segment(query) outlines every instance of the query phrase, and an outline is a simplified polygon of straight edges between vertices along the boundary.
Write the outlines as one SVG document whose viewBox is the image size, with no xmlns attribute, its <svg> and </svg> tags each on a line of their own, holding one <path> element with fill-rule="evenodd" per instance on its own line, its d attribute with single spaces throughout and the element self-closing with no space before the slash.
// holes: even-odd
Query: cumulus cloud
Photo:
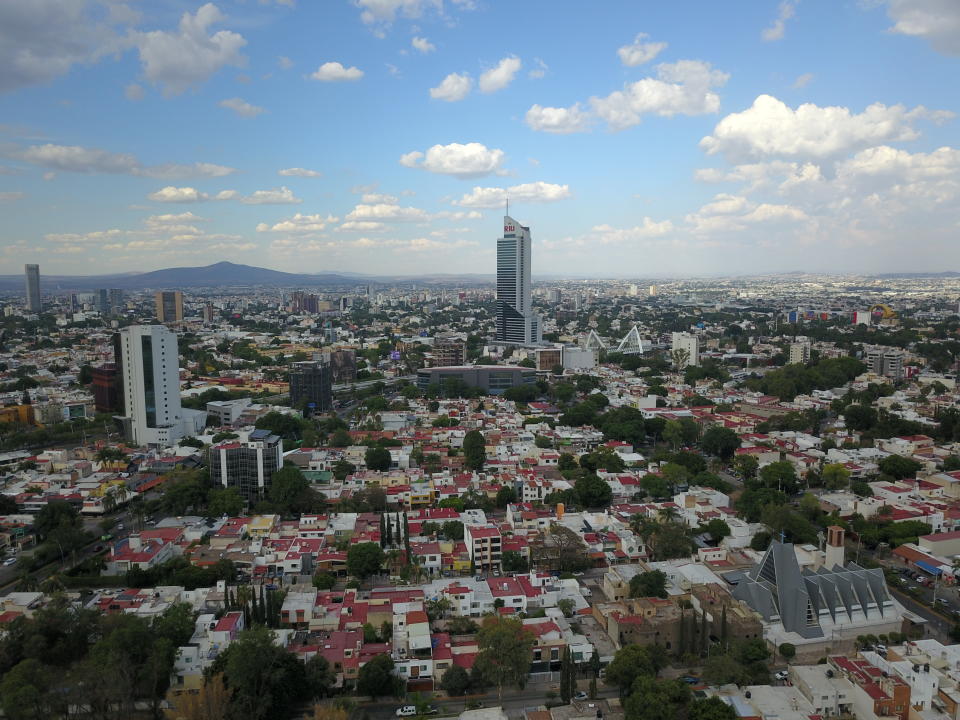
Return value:
<svg viewBox="0 0 960 720">
<path fill-rule="evenodd" d="M 810 220 L 806 212 L 799 208 L 784 204 L 756 203 L 743 196 L 719 194 L 710 202 L 705 204 L 696 212 L 687 215 L 685 219 L 693 233 L 704 234 L 741 232 L 752 226 L 773 223 L 798 223 Z"/>
<path fill-rule="evenodd" d="M 418 51 L 425 54 L 433 51 L 436 49 L 434 45 L 425 38 L 416 36 L 412 38 L 411 43 L 412 47 Z"/>
<path fill-rule="evenodd" d="M 512 82 L 517 72 L 521 69 L 522 65 L 521 60 L 514 56 L 509 56 L 502 58 L 496 66 L 482 73 L 479 79 L 478 85 L 479 89 L 482 93 L 493 93 L 505 88 Z"/>
<path fill-rule="evenodd" d="M 189 203 L 198 202 L 208 199 L 207 195 L 191 187 L 182 187 L 168 186 L 149 194 L 147 198 L 155 202 L 172 203 Z"/>
<path fill-rule="evenodd" d="M 501 149 L 491 149 L 480 143 L 472 142 L 467 144 L 455 143 L 444 145 L 434 145 L 424 153 L 416 151 L 402 155 L 400 159 L 401 164 L 408 167 L 419 167 L 433 173 L 451 175 L 462 178 L 470 178 L 479 177 L 500 171 L 505 155 Z"/>
<path fill-rule="evenodd" d="M 256 227 L 256 232 L 287 233 L 315 233 L 324 230 L 329 224 L 337 222 L 338 218 L 330 216 L 324 217 L 319 214 L 302 214 L 298 213 L 293 216 L 282 220 L 272 225 L 268 223 L 259 223 Z"/>
<path fill-rule="evenodd" d="M 205 177 L 220 177 L 234 173 L 236 169 L 209 163 L 178 164 L 170 163 L 153 166 L 143 166 L 134 155 L 127 153 L 115 153 L 97 148 L 57 145 L 48 143 L 8 152 L 11 156 L 23 161 L 53 170 L 90 174 L 125 174 L 158 178 L 188 177 L 192 176 Z"/>
<path fill-rule="evenodd" d="M 588 130 L 591 118 L 589 112 L 584 111 L 579 103 L 567 108 L 559 107 L 544 107 L 538 104 L 533 105 L 526 113 L 525 120 L 528 126 L 534 130 L 559 134 L 566 134 Z"/>
<path fill-rule="evenodd" d="M 528 72 L 528 77 L 531 79 L 540 79 L 544 77 L 549 68 L 547 64 L 541 58 L 534 58 L 535 67 Z"/>
<path fill-rule="evenodd" d="M 794 157 L 826 157 L 860 147 L 881 142 L 913 140 L 920 134 L 912 126 L 920 118 L 940 119 L 944 114 L 927 110 L 921 106 L 910 111 L 902 105 L 886 106 L 876 102 L 857 115 L 845 107 L 821 107 L 811 103 L 800 105 L 795 111 L 777 98 L 761 94 L 747 110 L 725 116 L 716 126 L 712 134 L 702 139 L 700 145 L 709 155 L 723 154 L 730 158 L 779 156 Z"/>
<path fill-rule="evenodd" d="M 634 67 L 651 61 L 668 46 L 666 42 L 647 42 L 648 35 L 644 33 L 638 33 L 632 44 L 621 47 L 616 51 L 623 65 L 630 67 Z"/>
<path fill-rule="evenodd" d="M 402 207 L 398 205 L 385 203 L 369 204 L 360 203 L 346 216 L 345 221 L 401 222 L 421 222 L 427 220 L 429 216 L 424 210 L 412 207 Z"/>
<path fill-rule="evenodd" d="M 296 197 L 290 189 L 282 185 L 281 187 L 268 190 L 258 190 L 247 196 L 241 197 L 241 202 L 245 204 L 257 205 L 262 204 L 298 204 L 302 202 L 301 198 Z"/>
<path fill-rule="evenodd" d="M 960 5 L 954 0 L 887 0 L 888 14 L 894 24 L 891 28 L 891 32 L 922 38 L 928 41 L 935 51 L 947 55 L 960 55 Z"/>
<path fill-rule="evenodd" d="M 692 116 L 718 112 L 720 104 L 720 98 L 713 90 L 726 84 L 729 77 L 727 73 L 713 69 L 709 63 L 692 60 L 682 60 L 675 63 L 665 63 L 657 66 L 657 78 L 648 77 L 626 85 L 622 91 L 616 91 L 603 98 L 591 98 L 592 111 L 607 123 L 612 130 L 621 130 L 639 123 L 643 115 L 654 114 L 667 117 L 679 114 Z"/>
<path fill-rule="evenodd" d="M 338 231 L 351 232 L 373 232 L 382 230 L 386 227 L 385 223 L 372 221 L 348 221 L 341 224 L 337 229 Z"/>
<path fill-rule="evenodd" d="M 674 224 L 668 220 L 657 222 L 648 217 L 644 217 L 641 224 L 632 227 L 618 228 L 605 224 L 592 227 L 591 234 L 594 240 L 604 245 L 615 244 L 629 244 L 648 239 L 662 237 L 674 231 Z"/>
<path fill-rule="evenodd" d="M 805 87 L 813 80 L 814 76 L 812 73 L 804 73 L 797 77 L 792 86 L 795 89 L 801 89 Z"/>
<path fill-rule="evenodd" d="M 399 198 L 393 195 L 377 193 L 364 193 L 361 198 L 361 202 L 365 204 L 399 204 Z"/>
<path fill-rule="evenodd" d="M 761 37 L 764 41 L 769 42 L 779 40 L 783 38 L 785 33 L 786 22 L 794 16 L 795 10 L 796 2 L 792 0 L 783 0 L 778 7 L 778 16 L 769 27 L 765 28 L 761 33 Z"/>
<path fill-rule="evenodd" d="M 162 87 L 165 96 L 177 95 L 189 88 L 198 86 L 222 68 L 228 66 L 241 67 L 247 61 L 240 51 L 247 43 L 243 35 L 227 30 L 211 31 L 211 27 L 222 23 L 226 18 L 216 5 L 208 3 L 199 8 L 195 14 L 183 13 L 177 31 L 169 32 L 160 30 L 130 33 L 130 39 L 138 48 L 144 74 L 147 80 Z"/>
<path fill-rule="evenodd" d="M 522 202 L 554 202 L 570 197 L 571 193 L 568 186 L 537 181 L 532 183 L 521 184 L 506 188 L 486 187 L 474 187 L 472 191 L 462 196 L 456 204 L 464 207 L 485 208 L 494 208 L 503 207 L 507 199 Z"/>
<path fill-rule="evenodd" d="M 288 168 L 279 170 L 277 175 L 286 176 L 310 178 L 322 177 L 322 173 L 313 170 L 296 167 L 292 168 Z"/>
<path fill-rule="evenodd" d="M 261 113 L 265 112 L 264 108 L 257 106 L 251 104 L 238 97 L 225 99 L 220 102 L 219 106 L 233 111 L 238 115 L 242 117 L 255 117 Z"/>
<path fill-rule="evenodd" d="M 472 78 L 466 73 L 461 74 L 455 73 L 451 73 L 445 77 L 438 87 L 430 88 L 429 93 L 431 98 L 448 102 L 456 102 L 462 100 L 468 96 L 472 88 L 473 82 Z"/>
<path fill-rule="evenodd" d="M 430 12 L 444 14 L 444 0 L 354 0 L 354 4 L 361 9 L 361 19 L 364 24 L 374 27 L 375 31 L 382 35 L 385 28 L 389 27 L 398 17 L 413 19 L 419 18 Z M 474 8 L 474 0 L 452 0 L 452 6 L 467 10 Z"/>
<path fill-rule="evenodd" d="M 356 67 L 352 66 L 348 68 L 339 62 L 326 62 L 308 77 L 312 79 L 323 82 L 332 82 L 355 81 L 363 77 L 364 72 Z"/>
</svg>

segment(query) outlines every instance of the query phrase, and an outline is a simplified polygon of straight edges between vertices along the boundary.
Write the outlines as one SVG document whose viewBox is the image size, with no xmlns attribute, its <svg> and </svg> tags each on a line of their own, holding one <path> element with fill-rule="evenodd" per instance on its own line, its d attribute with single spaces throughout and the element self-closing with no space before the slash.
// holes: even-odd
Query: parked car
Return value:
<svg viewBox="0 0 960 720">
<path fill-rule="evenodd" d="M 412 705 L 406 705 L 398 708 L 394 714 L 398 717 L 409 717 L 417 715 L 416 707 Z"/>
<path fill-rule="evenodd" d="M 700 683 L 700 679 L 693 676 L 687 675 L 680 677 L 681 681 L 687 684 L 694 685 Z"/>
<path fill-rule="evenodd" d="M 950 604 L 948 600 L 944 598 L 938 598 L 937 602 L 945 606 L 949 606 L 949 604 Z"/>
<path fill-rule="evenodd" d="M 788 671 L 782 670 L 777 672 L 774 676 L 776 680 L 781 681 L 787 680 L 789 676 Z"/>
<path fill-rule="evenodd" d="M 8 557 L 3 561 L 3 565 L 8 566 L 15 564 L 17 560 L 15 557 Z"/>
<path fill-rule="evenodd" d="M 585 700 L 589 697 L 587 693 L 582 691 L 577 691 L 573 697 L 574 700 Z"/>
</svg>

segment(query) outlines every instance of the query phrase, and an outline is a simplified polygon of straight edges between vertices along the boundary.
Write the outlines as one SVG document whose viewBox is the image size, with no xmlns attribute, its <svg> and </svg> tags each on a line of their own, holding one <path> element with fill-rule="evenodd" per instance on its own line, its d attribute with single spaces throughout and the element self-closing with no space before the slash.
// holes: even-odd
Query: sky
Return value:
<svg viewBox="0 0 960 720">
<path fill-rule="evenodd" d="M 512 216 L 532 229 L 534 274 L 598 277 L 675 277 L 800 271 L 853 273 L 960 270 L 960 0 L 290 0 L 0 0 L 0 274 L 20 273 L 24 263 L 40 263 L 42 273 L 88 275 L 230 261 L 289 271 L 388 274 L 495 273 L 494 251 L 507 198 Z"/>
</svg>

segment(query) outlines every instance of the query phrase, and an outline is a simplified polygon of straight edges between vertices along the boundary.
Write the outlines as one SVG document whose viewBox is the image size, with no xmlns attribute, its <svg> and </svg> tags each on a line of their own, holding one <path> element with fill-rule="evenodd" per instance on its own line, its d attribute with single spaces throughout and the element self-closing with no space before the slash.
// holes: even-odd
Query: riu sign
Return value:
<svg viewBox="0 0 960 720">
<path fill-rule="evenodd" d="M 504 228 L 504 232 L 506 233 L 511 232 L 515 232 L 515 226 L 511 225 L 505 225 Z"/>
</svg>

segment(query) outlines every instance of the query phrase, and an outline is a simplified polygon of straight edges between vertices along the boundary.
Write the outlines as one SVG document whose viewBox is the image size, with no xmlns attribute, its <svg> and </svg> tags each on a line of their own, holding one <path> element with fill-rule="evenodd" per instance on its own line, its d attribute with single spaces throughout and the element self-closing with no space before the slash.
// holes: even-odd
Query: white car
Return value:
<svg viewBox="0 0 960 720">
<path fill-rule="evenodd" d="M 776 672 L 774 678 L 779 681 L 784 681 L 790 676 L 786 670 Z"/>
<path fill-rule="evenodd" d="M 3 565 L 8 566 L 15 564 L 17 560 L 15 557 L 8 557 L 3 561 Z"/>
<path fill-rule="evenodd" d="M 398 708 L 394 714 L 398 717 L 409 717 L 417 715 L 416 707 L 412 705 L 406 705 Z"/>
</svg>

